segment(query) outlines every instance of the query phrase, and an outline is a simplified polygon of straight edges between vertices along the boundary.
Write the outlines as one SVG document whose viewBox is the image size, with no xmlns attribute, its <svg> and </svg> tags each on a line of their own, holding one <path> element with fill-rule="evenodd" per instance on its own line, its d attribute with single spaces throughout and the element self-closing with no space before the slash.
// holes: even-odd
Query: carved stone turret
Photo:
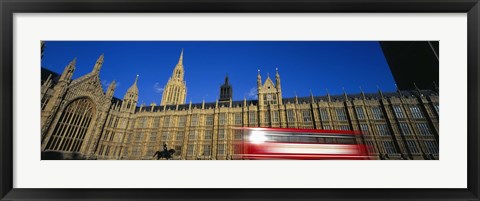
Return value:
<svg viewBox="0 0 480 201">
<path fill-rule="evenodd" d="M 104 54 L 102 53 L 97 60 L 95 64 L 92 72 L 97 73 L 99 73 L 103 64 L 104 60 Z"/>
<path fill-rule="evenodd" d="M 127 91 L 124 97 L 121 110 L 124 111 L 132 113 L 134 113 L 138 100 L 138 89 L 137 84 L 139 75 L 138 77 L 138 74 L 134 82 L 130 88 Z"/>
<path fill-rule="evenodd" d="M 107 97 L 110 99 L 112 98 L 116 87 L 116 81 L 114 80 L 109 86 L 106 93 Z"/>
</svg>

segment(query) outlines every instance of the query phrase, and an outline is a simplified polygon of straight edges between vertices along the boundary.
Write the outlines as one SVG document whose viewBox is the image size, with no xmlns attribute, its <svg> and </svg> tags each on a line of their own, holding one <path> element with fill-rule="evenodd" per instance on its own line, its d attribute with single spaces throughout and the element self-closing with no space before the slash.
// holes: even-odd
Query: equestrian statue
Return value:
<svg viewBox="0 0 480 201">
<path fill-rule="evenodd" d="M 158 161 L 159 160 L 162 158 L 165 158 L 167 160 L 173 160 L 173 155 L 175 152 L 175 150 L 173 149 L 168 150 L 166 144 L 164 144 L 163 147 L 163 151 L 159 151 L 155 152 L 156 153 L 152 156 L 155 158 L 156 156 Z"/>
</svg>

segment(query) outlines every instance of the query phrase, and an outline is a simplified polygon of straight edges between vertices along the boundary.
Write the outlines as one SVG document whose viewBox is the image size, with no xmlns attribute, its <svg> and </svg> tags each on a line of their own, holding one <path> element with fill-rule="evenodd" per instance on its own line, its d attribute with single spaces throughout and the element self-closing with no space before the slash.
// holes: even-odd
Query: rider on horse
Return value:
<svg viewBox="0 0 480 201">
<path fill-rule="evenodd" d="M 172 158 L 172 157 L 175 152 L 175 150 L 173 149 L 168 150 L 167 147 L 166 143 L 164 143 L 163 146 L 163 151 L 157 151 L 153 156 L 153 157 L 157 156 L 157 160 L 159 160 L 161 158 L 166 158 L 167 160 Z"/>
</svg>

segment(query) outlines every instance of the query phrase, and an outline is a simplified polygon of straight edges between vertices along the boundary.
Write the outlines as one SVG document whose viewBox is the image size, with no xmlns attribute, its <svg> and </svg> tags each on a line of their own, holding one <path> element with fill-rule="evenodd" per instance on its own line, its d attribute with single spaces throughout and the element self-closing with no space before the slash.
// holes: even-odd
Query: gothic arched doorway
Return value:
<svg viewBox="0 0 480 201">
<path fill-rule="evenodd" d="M 86 98 L 80 98 L 69 103 L 62 113 L 60 118 L 56 125 L 52 135 L 47 143 L 46 150 L 66 151 L 75 152 L 79 152 L 84 140 L 86 134 L 88 130 L 95 113 L 95 109 L 94 105 L 92 101 Z"/>
</svg>

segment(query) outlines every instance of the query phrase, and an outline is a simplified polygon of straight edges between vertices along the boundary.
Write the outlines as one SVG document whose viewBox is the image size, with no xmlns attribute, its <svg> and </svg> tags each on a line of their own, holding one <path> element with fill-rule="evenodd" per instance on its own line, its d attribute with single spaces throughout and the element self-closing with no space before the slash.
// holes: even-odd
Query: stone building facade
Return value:
<svg viewBox="0 0 480 201">
<path fill-rule="evenodd" d="M 280 75 L 277 68 L 275 75 L 275 82 L 268 76 L 264 82 L 259 70 L 257 77 L 258 100 L 225 100 L 213 102 L 189 103 L 185 104 L 186 86 L 184 81 L 183 50 L 181 56 L 166 86 L 160 105 L 137 106 L 139 91 L 137 85 L 138 75 L 122 99 L 114 98 L 115 82 L 111 83 L 105 93 L 102 88 L 99 75 L 104 59 L 103 54 L 99 57 L 91 72 L 72 81 L 72 75 L 76 67 L 74 60 L 68 64 L 61 75 L 42 68 L 41 105 L 41 113 L 42 159 L 44 153 L 58 153 L 65 159 L 146 160 L 152 160 L 155 151 L 161 150 L 164 143 L 176 150 L 174 159 L 207 159 L 216 160 L 235 159 L 233 142 L 241 137 L 241 132 L 234 127 L 262 127 L 301 128 L 331 130 L 355 130 L 363 133 L 357 140 L 368 145 L 374 159 L 439 159 L 439 106 L 438 91 L 416 89 L 411 91 L 381 92 L 370 94 L 365 93 L 317 96 L 283 98 Z M 229 87 L 227 78 L 223 88 Z"/>
</svg>

